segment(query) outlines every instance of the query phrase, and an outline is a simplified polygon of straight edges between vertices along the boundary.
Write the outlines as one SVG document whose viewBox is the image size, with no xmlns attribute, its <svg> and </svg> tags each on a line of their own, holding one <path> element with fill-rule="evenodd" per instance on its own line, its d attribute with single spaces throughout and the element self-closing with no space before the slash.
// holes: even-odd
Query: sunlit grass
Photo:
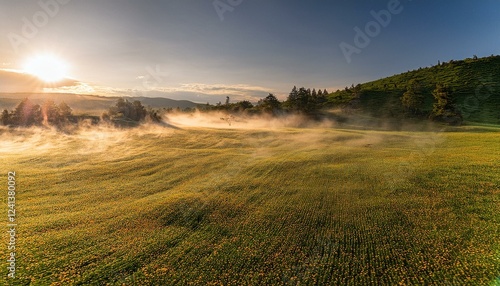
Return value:
<svg viewBox="0 0 500 286">
<path fill-rule="evenodd" d="M 492 284 L 500 274 L 500 185 L 498 132 L 413 133 L 323 129 L 225 130 L 194 128 L 179 130 L 145 128 L 140 131 L 101 130 L 83 136 L 52 133 L 33 135 L 19 143 L 22 134 L 3 133 L 6 142 L 18 142 L 9 149 L 0 149 L 2 174 L 14 169 L 18 174 L 18 212 L 17 279 L 3 282 L 46 286 L 51 283 L 85 285 L 243 285 L 248 284 L 277 285 L 354 284 L 358 285 L 433 284 Z M 3 231 L 1 240 L 7 242 L 7 234 Z M 2 256 L 7 257 L 7 248 L 2 247 Z"/>
</svg>

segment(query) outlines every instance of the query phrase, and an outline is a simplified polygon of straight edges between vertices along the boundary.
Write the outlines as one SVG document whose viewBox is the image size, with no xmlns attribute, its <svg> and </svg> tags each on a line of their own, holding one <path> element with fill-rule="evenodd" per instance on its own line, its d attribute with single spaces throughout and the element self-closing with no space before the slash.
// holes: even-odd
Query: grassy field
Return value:
<svg viewBox="0 0 500 286">
<path fill-rule="evenodd" d="M 194 128 L 174 129 L 150 127 L 132 130 L 86 129 L 72 135 L 34 129 L 19 131 L 1 130 L 0 165 L 3 190 L 7 188 L 7 173 L 15 170 L 17 186 L 16 203 L 17 229 L 16 252 L 16 279 L 8 279 L 5 258 L 1 285 L 500 285 L 500 129 L 493 127 L 457 129 L 452 132 L 403 132 L 319 129 L 222 129 Z M 7 197 L 5 190 L 3 197 L 5 227 L 0 239 L 2 257 L 8 258 Z"/>
</svg>

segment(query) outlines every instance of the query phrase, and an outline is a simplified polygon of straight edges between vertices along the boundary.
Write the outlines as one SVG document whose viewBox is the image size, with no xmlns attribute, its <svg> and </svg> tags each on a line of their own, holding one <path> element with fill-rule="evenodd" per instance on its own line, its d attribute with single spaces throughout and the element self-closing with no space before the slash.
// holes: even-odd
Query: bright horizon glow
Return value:
<svg viewBox="0 0 500 286">
<path fill-rule="evenodd" d="M 43 81 L 48 83 L 57 82 L 62 80 L 68 76 L 68 64 L 58 57 L 54 55 L 50 54 L 41 54 L 28 59 L 27 59 L 24 65 L 23 70 L 24 72 L 35 76 Z"/>
</svg>

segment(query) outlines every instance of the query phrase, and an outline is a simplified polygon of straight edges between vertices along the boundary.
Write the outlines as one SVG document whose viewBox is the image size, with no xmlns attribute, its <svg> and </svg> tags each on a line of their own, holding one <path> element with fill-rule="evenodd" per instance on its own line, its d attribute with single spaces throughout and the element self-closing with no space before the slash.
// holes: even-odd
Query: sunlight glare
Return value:
<svg viewBox="0 0 500 286">
<path fill-rule="evenodd" d="M 57 82 L 63 80 L 67 75 L 68 69 L 68 65 L 62 60 L 56 56 L 49 54 L 44 54 L 42 55 L 38 55 L 27 60 L 23 68 L 25 72 L 35 76 L 45 82 Z"/>
</svg>

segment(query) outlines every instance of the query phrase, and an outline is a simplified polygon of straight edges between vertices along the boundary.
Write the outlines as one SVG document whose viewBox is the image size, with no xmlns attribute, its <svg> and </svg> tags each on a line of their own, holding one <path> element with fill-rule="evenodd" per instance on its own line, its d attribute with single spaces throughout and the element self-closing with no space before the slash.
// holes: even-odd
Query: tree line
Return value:
<svg viewBox="0 0 500 286">
<path fill-rule="evenodd" d="M 122 98 L 117 99 L 116 104 L 110 107 L 101 117 L 82 115 L 74 115 L 72 109 L 64 102 L 57 104 L 52 99 L 47 99 L 41 104 L 37 104 L 28 98 L 25 98 L 11 111 L 3 109 L 0 119 L 0 123 L 5 126 L 20 126 L 24 127 L 37 126 L 62 126 L 67 124 L 76 123 L 85 119 L 92 119 L 93 122 L 105 121 L 120 126 L 131 126 L 146 121 L 160 122 L 161 117 L 157 111 L 144 107 L 140 101 L 135 101 L 131 102 L 126 99 Z"/>
<path fill-rule="evenodd" d="M 68 122 L 73 118 L 72 109 L 64 102 L 57 104 L 52 100 L 48 99 L 41 104 L 36 104 L 28 98 L 25 98 L 16 106 L 14 110 L 10 111 L 6 109 L 3 110 L 0 120 L 3 125 L 18 126 L 30 126 L 53 125 L 60 125 Z"/>
<path fill-rule="evenodd" d="M 254 113 L 266 113 L 276 115 L 291 113 L 298 113 L 314 117 L 320 115 L 323 110 L 334 107 L 339 107 L 355 109 L 359 106 L 361 98 L 365 93 L 361 84 L 353 85 L 350 87 L 346 87 L 345 90 L 338 90 L 331 94 L 326 90 L 319 90 L 302 87 L 298 88 L 294 86 L 285 101 L 280 101 L 274 94 L 270 94 L 266 97 L 258 101 L 255 105 L 248 101 L 242 101 L 231 104 L 228 96 L 225 104 L 219 103 L 214 106 L 208 104 L 200 109 L 208 111 L 213 110 L 221 110 L 235 113 L 239 112 Z M 432 94 L 434 101 L 432 111 L 428 113 L 424 111 L 426 104 L 425 99 L 427 94 L 418 80 L 412 79 L 407 84 L 406 90 L 401 97 L 401 103 L 407 117 L 428 118 L 434 121 L 447 123 L 451 125 L 462 125 L 463 119 L 459 109 L 455 106 L 453 93 L 452 89 L 443 84 L 437 84 Z"/>
<path fill-rule="evenodd" d="M 254 104 L 247 100 L 231 103 L 229 97 L 226 98 L 226 102 L 223 104 L 220 102 L 215 105 L 208 104 L 204 106 L 200 106 L 199 109 L 203 111 L 211 111 L 215 110 L 232 112 L 235 113 L 242 112 L 254 114 L 267 113 L 265 114 L 279 115 L 287 113 L 299 113 L 313 116 L 323 109 L 327 103 L 328 90 L 319 90 L 302 87 L 298 88 L 294 85 L 286 100 L 280 101 L 275 95 L 271 93 Z"/>
<path fill-rule="evenodd" d="M 298 88 L 294 86 L 284 101 L 280 101 L 275 95 L 271 93 L 254 104 L 246 100 L 234 103 L 227 97 L 225 104 L 219 103 L 215 105 L 200 105 L 197 109 L 203 111 L 223 111 L 233 113 L 240 113 L 280 115 L 294 113 L 306 115 L 313 118 L 321 114 L 324 109 L 331 107 L 336 103 L 352 107 L 361 97 L 363 93 L 362 85 L 357 85 L 331 94 L 325 89 L 319 90 L 302 87 Z M 76 123 L 80 120 L 88 118 L 90 116 L 73 116 L 72 109 L 64 102 L 58 104 L 49 99 L 41 104 L 36 104 L 26 97 L 11 111 L 4 109 L 1 115 L 0 123 L 7 126 L 41 126 L 46 125 L 59 126 L 70 123 Z M 452 90 L 444 85 L 438 83 L 432 94 L 434 98 L 433 110 L 429 113 L 424 112 L 426 95 L 419 81 L 415 80 L 409 80 L 406 90 L 401 97 L 401 103 L 407 115 L 418 118 L 427 117 L 435 121 L 445 122 L 454 125 L 460 125 L 463 120 L 459 110 L 454 105 Z M 161 122 L 161 116 L 159 111 L 144 107 L 140 101 L 130 101 L 125 98 L 118 98 L 115 104 L 99 117 L 92 117 L 94 122 L 104 121 L 120 126 L 134 126 L 143 121 Z M 185 109 L 184 112 L 194 111 L 196 109 Z M 163 109 L 167 113 L 175 109 Z"/>
<path fill-rule="evenodd" d="M 463 120 L 461 113 L 455 105 L 452 89 L 445 85 L 438 83 L 432 93 L 434 101 L 432 110 L 428 116 L 432 121 L 444 122 L 453 125 L 458 125 L 462 124 Z M 426 115 L 423 109 L 425 105 L 425 94 L 422 90 L 422 86 L 418 80 L 413 79 L 408 82 L 407 87 L 401 98 L 402 104 L 408 114 L 415 117 L 422 117 Z"/>
</svg>

